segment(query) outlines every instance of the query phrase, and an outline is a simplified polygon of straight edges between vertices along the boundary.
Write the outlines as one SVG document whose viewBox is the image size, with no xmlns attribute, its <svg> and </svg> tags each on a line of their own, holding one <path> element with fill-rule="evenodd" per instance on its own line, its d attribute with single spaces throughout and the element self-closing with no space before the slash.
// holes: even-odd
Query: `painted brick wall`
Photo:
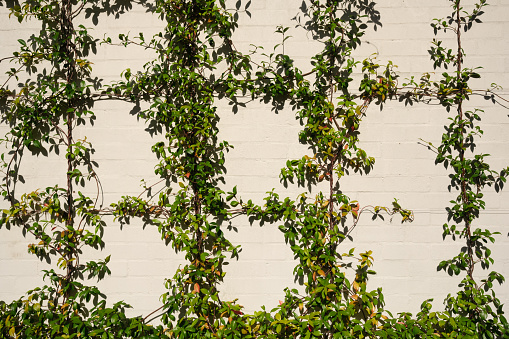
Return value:
<svg viewBox="0 0 509 339">
<path fill-rule="evenodd" d="M 361 141 L 367 152 L 377 160 L 371 175 L 346 177 L 340 188 L 363 205 L 389 205 L 394 197 L 415 213 L 415 222 L 401 226 L 398 218 L 381 222 L 363 218 L 353 233 L 354 243 L 344 245 L 344 249 L 373 250 L 377 275 L 371 281 L 371 287 L 383 286 L 389 310 L 416 312 L 423 299 L 434 298 L 437 306 L 449 292 L 454 291 L 459 280 L 435 269 L 439 261 L 458 252 L 460 244 L 441 240 L 442 224 L 447 220 L 444 207 L 453 195 L 447 192 L 448 174 L 442 167 L 434 165 L 434 154 L 419 144 L 419 138 L 438 143 L 448 116 L 440 107 L 415 104 L 410 107 L 398 102 L 391 102 L 380 112 L 377 106 L 370 107 L 361 127 Z M 253 102 L 235 115 L 221 102 L 221 137 L 236 146 L 227 156 L 226 189 L 236 185 L 241 196 L 260 202 L 266 191 L 275 188 L 281 195 L 294 197 L 305 189 L 291 186 L 286 190 L 279 181 L 278 172 L 288 159 L 301 157 L 306 151 L 297 141 L 299 125 L 292 110 L 287 108 L 276 114 L 268 107 Z M 100 258 L 112 254 L 112 275 L 98 284 L 111 302 L 123 300 L 133 305 L 132 314 L 147 314 L 159 305 L 159 297 L 164 291 L 164 279 L 171 276 L 183 259 L 162 243 L 156 229 L 142 228 L 137 221 L 122 228 L 111 220 L 105 234 L 106 248 L 101 252 L 87 252 L 87 257 Z M 156 180 L 153 171 L 155 158 L 149 151 L 154 141 L 144 130 L 144 125 L 128 114 L 131 106 L 115 102 L 99 102 L 95 107 L 97 122 L 93 128 L 81 128 L 78 133 L 92 142 L 96 150 L 95 159 L 100 165 L 98 172 L 103 184 L 105 206 L 124 195 L 141 193 L 140 180 Z M 252 225 L 243 217 L 234 220 L 235 231 L 228 232 L 232 242 L 243 245 L 240 259 L 226 267 L 227 274 L 223 288 L 224 299 L 237 298 L 250 312 L 265 304 L 269 310 L 282 296 L 283 287 L 293 284 L 293 257 L 276 225 Z M 429 23 L 435 18 L 449 15 L 448 0 L 386 0 L 379 3 L 382 26 L 366 35 L 366 41 L 356 53 L 361 60 L 378 51 L 381 62 L 391 60 L 397 65 L 402 79 L 433 70 L 427 51 L 434 34 Z M 468 67 L 483 66 L 482 77 L 475 85 L 482 89 L 495 82 L 505 88 L 500 94 L 509 97 L 509 37 L 509 3 L 504 0 L 491 0 L 482 23 L 463 36 Z M 298 12 L 301 0 L 253 0 L 250 8 L 252 17 L 242 16 L 236 39 L 237 49 L 248 51 L 250 44 L 265 46 L 269 52 L 279 38 L 274 32 L 276 25 L 290 26 L 292 38 L 284 47 L 303 69 L 307 69 L 310 55 L 320 46 L 291 20 Z M 41 282 L 41 270 L 50 267 L 26 252 L 30 238 L 23 238 L 20 231 L 0 229 L 0 300 L 11 301 Z M 482 126 L 486 132 L 479 146 L 481 150 L 491 154 L 490 160 L 495 170 L 509 164 L 509 111 L 477 97 L 468 105 L 485 109 Z M 509 244 L 507 224 L 509 193 L 486 193 L 487 208 L 480 222 L 502 233 L 493 247 L 496 264 L 493 268 L 509 277 Z M 102 45 L 93 58 L 95 74 L 107 83 L 116 80 L 124 68 L 138 69 L 151 57 L 150 53 L 136 48 L 109 47 Z M 121 32 L 155 32 L 161 24 L 140 6 L 117 18 L 100 16 L 97 25 L 83 19 L 84 24 L 93 28 L 93 34 L 100 39 L 105 33 L 114 36 Z M 66 170 L 63 160 L 52 157 L 25 160 L 26 191 L 63 181 Z M 13 19 L 9 20 L 5 3 L 0 0 L 0 58 L 9 55 L 16 47 L 18 38 L 27 37 L 36 27 L 33 21 L 20 25 Z M 497 288 L 501 301 L 509 303 L 509 283 Z M 4 62 L 0 64 L 0 84 L 5 80 L 4 72 L 9 65 Z"/>
</svg>

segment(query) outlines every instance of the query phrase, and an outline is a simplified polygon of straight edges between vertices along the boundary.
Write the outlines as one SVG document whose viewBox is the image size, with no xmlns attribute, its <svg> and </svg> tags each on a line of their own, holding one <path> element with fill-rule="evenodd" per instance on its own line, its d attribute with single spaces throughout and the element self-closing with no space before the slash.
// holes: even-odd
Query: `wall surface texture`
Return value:
<svg viewBox="0 0 509 339">
<path fill-rule="evenodd" d="M 442 226 L 446 221 L 445 205 L 456 195 L 447 191 L 448 177 L 444 166 L 434 164 L 434 154 L 420 143 L 420 139 L 438 144 L 447 122 L 447 113 L 438 105 L 415 104 L 406 106 L 401 102 L 394 101 L 385 105 L 382 111 L 375 105 L 370 106 L 362 122 L 360 139 L 366 151 L 377 160 L 370 175 L 352 175 L 343 181 L 340 189 L 362 205 L 389 205 L 396 197 L 404 207 L 414 211 L 415 222 L 401 225 L 399 218 L 372 221 L 368 215 L 364 216 L 352 234 L 354 240 L 343 249 L 373 250 L 377 275 L 370 280 L 371 287 L 383 286 L 388 309 L 394 312 L 408 311 L 415 312 L 424 299 L 433 298 L 438 308 L 447 294 L 457 288 L 458 279 L 436 269 L 439 262 L 458 252 L 460 243 L 442 239 Z M 279 170 L 287 160 L 300 157 L 308 151 L 298 143 L 299 122 L 289 106 L 275 114 L 268 105 L 253 101 L 234 115 L 226 103 L 220 103 L 221 137 L 236 147 L 227 154 L 225 190 L 237 185 L 240 195 L 260 203 L 265 193 L 273 188 L 283 196 L 297 197 L 305 188 L 290 185 L 287 189 L 279 181 Z M 183 259 L 161 241 L 156 229 L 145 228 L 136 220 L 122 227 L 111 219 L 105 233 L 106 246 L 102 253 L 87 252 L 86 256 L 100 258 L 110 254 L 112 274 L 98 284 L 111 301 L 124 300 L 133 306 L 132 314 L 147 314 L 159 306 L 159 297 L 164 291 L 164 279 L 171 277 Z M 145 126 L 129 113 L 132 107 L 125 103 L 106 101 L 97 103 L 94 108 L 97 118 L 95 126 L 79 129 L 78 133 L 93 143 L 104 192 L 104 206 L 116 201 L 124 194 L 136 195 L 141 192 L 140 181 L 152 182 L 156 180 L 153 170 L 156 160 L 150 150 L 155 141 L 144 130 Z M 250 312 L 264 305 L 270 310 L 284 296 L 283 287 L 293 285 L 293 256 L 276 224 L 250 224 L 246 218 L 240 217 L 233 221 L 234 228 L 229 233 L 231 242 L 243 245 L 239 260 L 230 263 L 222 290 L 226 300 L 236 298 Z M 356 55 L 360 61 L 376 52 L 381 63 L 392 60 L 403 79 L 433 71 L 428 51 L 433 36 L 432 19 L 449 15 L 448 1 L 383 0 L 376 5 L 381 14 L 382 26 L 370 31 Z M 293 19 L 299 12 L 300 0 L 252 0 L 251 17 L 242 15 L 234 40 L 238 50 L 248 51 L 251 45 L 264 46 L 268 52 L 281 39 L 274 32 L 278 25 L 289 26 L 291 38 L 285 43 L 285 52 L 292 55 L 303 71 L 309 68 L 309 59 L 320 46 Z M 505 0 L 490 0 L 482 22 L 463 36 L 467 67 L 482 66 L 482 78 L 473 84 L 480 90 L 496 83 L 503 87 L 499 94 L 509 99 L 509 3 Z M 31 288 L 41 283 L 42 273 L 49 266 L 27 253 L 27 245 L 32 239 L 23 237 L 20 230 L 1 228 L 0 233 L 0 300 L 9 301 L 18 298 Z M 484 108 L 482 126 L 485 132 L 479 146 L 483 152 L 491 154 L 490 161 L 495 170 L 509 165 L 509 110 L 501 105 L 494 105 L 474 95 L 467 106 Z M 496 263 L 493 268 L 509 278 L 509 243 L 507 221 L 509 213 L 509 192 L 496 193 L 487 189 L 486 208 L 479 222 L 501 233 L 492 249 Z M 92 59 L 95 75 L 107 83 L 117 80 L 126 66 L 136 71 L 153 56 L 143 49 L 100 45 Z M 158 19 L 137 5 L 119 17 L 99 16 L 97 24 L 83 17 L 83 24 L 94 29 L 91 33 L 100 39 L 105 34 L 115 37 L 120 32 L 144 32 L 147 37 L 161 26 Z M 60 159 L 39 157 L 24 160 L 25 190 L 31 190 L 65 180 L 66 164 Z M 0 0 L 0 58 L 10 55 L 17 47 L 17 39 L 27 37 L 36 27 L 35 21 L 20 24 L 13 18 L 9 21 L 5 2 Z M 503 303 L 509 303 L 509 283 L 496 288 Z M 3 61 L 0 65 L 0 84 L 6 80 L 4 73 L 10 65 Z"/>
</svg>

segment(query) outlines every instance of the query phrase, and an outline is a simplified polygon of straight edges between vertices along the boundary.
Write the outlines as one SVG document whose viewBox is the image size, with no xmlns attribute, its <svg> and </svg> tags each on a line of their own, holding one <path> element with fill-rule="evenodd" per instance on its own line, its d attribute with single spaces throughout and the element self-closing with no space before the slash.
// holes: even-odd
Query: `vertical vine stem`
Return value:
<svg viewBox="0 0 509 339">
<path fill-rule="evenodd" d="M 336 8 L 337 4 L 333 4 L 331 0 L 327 0 L 327 6 L 329 10 L 329 39 L 328 48 L 329 68 L 328 70 L 329 76 L 330 106 L 334 107 L 333 97 L 334 93 L 334 75 L 333 75 L 336 56 L 335 49 L 335 42 L 334 40 L 336 31 L 334 18 L 336 14 Z M 334 174 L 335 164 L 339 150 L 336 150 L 330 160 L 329 167 L 329 229 L 331 233 L 335 222 L 333 214 L 334 210 Z M 335 113 L 331 110 L 329 121 L 331 120 Z"/>
<path fill-rule="evenodd" d="M 459 120 L 459 149 L 458 147 L 460 161 L 462 165 L 461 174 L 461 194 L 464 206 L 468 205 L 466 170 L 464 169 L 465 159 L 464 130 L 465 130 L 464 124 L 463 103 L 465 95 L 465 90 L 461 76 L 463 64 L 463 55 L 461 35 L 462 28 L 461 17 L 461 0 L 456 0 L 455 8 L 456 24 L 456 30 L 455 28 L 457 45 L 456 66 L 456 77 L 458 86 L 460 86 L 458 95 L 457 112 Z M 473 276 L 474 268 L 474 261 L 471 237 L 472 237 L 471 228 L 471 219 L 469 214 L 465 220 L 464 219 L 465 225 L 466 244 L 468 253 L 468 268 L 467 273 L 471 280 L 475 281 Z"/>
<path fill-rule="evenodd" d="M 68 300 L 73 289 L 69 286 L 74 277 L 74 272 L 77 259 L 75 236 L 73 237 L 74 208 L 73 191 L 73 179 L 72 175 L 74 170 L 73 151 L 73 127 L 74 113 L 76 101 L 74 90 L 76 83 L 76 67 L 75 63 L 76 53 L 73 41 L 74 31 L 72 13 L 72 0 L 62 0 L 61 16 L 62 34 L 66 73 L 66 86 L 67 102 L 66 106 L 67 112 L 66 120 L 67 127 L 66 144 L 67 148 L 66 152 L 67 164 L 67 186 L 66 190 L 67 204 L 67 216 L 66 220 L 67 232 L 71 233 L 70 240 L 71 244 L 67 245 L 66 252 L 66 272 L 64 288 L 64 303 Z"/>
</svg>

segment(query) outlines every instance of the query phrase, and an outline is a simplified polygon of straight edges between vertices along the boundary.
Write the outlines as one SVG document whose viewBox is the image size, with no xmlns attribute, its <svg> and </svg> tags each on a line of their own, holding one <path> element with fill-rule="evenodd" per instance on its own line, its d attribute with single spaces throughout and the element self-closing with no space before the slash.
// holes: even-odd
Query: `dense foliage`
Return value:
<svg viewBox="0 0 509 339">
<path fill-rule="evenodd" d="M 475 154 L 474 138 L 480 136 L 481 111 L 465 109 L 471 91 L 467 81 L 480 76 L 477 70 L 464 68 L 460 34 L 479 21 L 487 1 L 481 0 L 471 12 L 464 12 L 459 0 L 451 1 L 453 14 L 432 24 L 435 31 L 452 31 L 456 36 L 456 49 L 446 49 L 441 41 L 435 41 L 429 52 L 436 68 L 452 69 L 436 82 L 427 75 L 400 88 L 392 62 L 380 66 L 373 57 L 360 61 L 351 56 L 370 25 L 379 25 L 380 16 L 371 0 L 313 0 L 302 2 L 300 24 L 322 44 L 322 50 L 311 58 L 309 70 L 302 71 L 284 51 L 288 28 L 276 27 L 282 41 L 271 54 L 238 51 L 233 40 L 240 12 L 249 12 L 251 1 L 227 4 L 225 0 L 158 0 L 144 6 L 165 25 L 154 37 L 122 35 L 104 38 L 100 43 L 133 46 L 153 51 L 154 59 L 146 63 L 140 72 L 126 68 L 119 81 L 104 86 L 95 76 L 87 57 L 98 51 L 100 40 L 91 35 L 85 24 L 76 26 L 77 18 L 97 24 L 100 12 L 120 14 L 131 7 L 93 1 L 56 1 L 38 0 L 10 5 L 11 15 L 21 23 L 30 19 L 40 21 L 40 32 L 19 43 L 19 50 L 0 61 L 13 64 L 0 91 L 1 120 L 10 129 L 1 141 L 8 151 L 2 155 L 3 175 L 2 194 L 8 205 L 2 212 L 0 227 L 19 228 L 39 241 L 29 246 L 29 252 L 55 265 L 44 273 L 46 285 L 29 290 L 26 295 L 11 303 L 0 302 L 0 332 L 3 338 L 141 338 L 146 337 L 215 338 L 347 338 L 508 337 L 508 326 L 501 303 L 492 291 L 493 284 L 505 281 L 501 274 L 491 271 L 484 280 L 474 280 L 474 267 L 488 269 L 493 262 L 488 244 L 494 242 L 495 231 L 475 228 L 474 222 L 484 207 L 482 191 L 488 185 L 502 190 L 509 168 L 496 172 L 485 162 L 486 154 Z M 395 198 L 391 206 L 362 206 L 341 192 L 341 179 L 353 172 L 369 174 L 375 160 L 359 147 L 359 126 L 370 104 L 382 105 L 388 100 L 427 101 L 435 99 L 452 114 L 440 145 L 428 144 L 437 154 L 436 162 L 451 170 L 451 186 L 459 192 L 449 208 L 443 236 L 465 241 L 460 254 L 438 265 L 452 275 L 464 274 L 460 291 L 445 300 L 445 311 L 432 312 L 430 300 L 424 301 L 420 313 L 394 315 L 386 310 L 381 288 L 367 286 L 373 263 L 372 252 L 357 253 L 347 243 L 362 214 L 370 214 L 374 220 L 398 213 L 402 222 L 414 220 L 412 212 L 402 208 Z M 219 139 L 218 101 L 228 101 L 234 113 L 246 106 L 241 99 L 246 96 L 272 106 L 276 111 L 289 102 L 302 126 L 298 139 L 310 152 L 298 159 L 289 159 L 279 175 L 283 183 L 315 188 L 293 199 L 281 197 L 274 188 L 260 205 L 238 194 L 236 186 L 224 192 L 225 154 L 233 145 Z M 110 256 L 98 261 L 79 261 L 85 246 L 98 250 L 104 247 L 105 214 L 125 224 L 135 217 L 158 228 L 162 241 L 187 260 L 165 283 L 166 291 L 161 297 L 162 305 L 144 318 L 126 316 L 127 303 L 106 304 L 106 297 L 89 280 L 106 278 Z M 133 104 L 135 115 L 146 122 L 148 132 L 160 140 L 151 147 L 158 160 L 154 170 L 160 181 L 147 185 L 139 196 L 127 196 L 105 208 L 100 202 L 101 187 L 90 141 L 75 138 L 77 126 L 94 123 L 93 105 L 98 100 L 122 100 Z M 248 215 L 253 222 L 277 224 L 298 262 L 293 271 L 303 290 L 285 289 L 285 298 L 272 309 L 245 315 L 237 301 L 222 300 L 219 293 L 225 274 L 224 265 L 239 256 L 240 248 L 226 238 L 224 230 L 236 215 Z M 20 163 L 26 154 L 63 157 L 68 165 L 64 183 L 17 195 L 16 184 L 24 183 Z M 90 187 L 97 187 L 97 194 L 90 197 L 83 192 Z M 361 72 L 359 84 L 354 84 L 354 72 Z M 149 325 L 155 317 L 161 322 L 157 325 Z"/>
</svg>

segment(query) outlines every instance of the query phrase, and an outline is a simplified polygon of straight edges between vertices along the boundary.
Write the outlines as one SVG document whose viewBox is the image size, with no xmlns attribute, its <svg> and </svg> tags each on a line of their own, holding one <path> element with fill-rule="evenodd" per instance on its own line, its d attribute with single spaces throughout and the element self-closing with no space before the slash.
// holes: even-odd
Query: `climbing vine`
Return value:
<svg viewBox="0 0 509 339">
<path fill-rule="evenodd" d="M 456 69 L 435 82 L 426 74 L 418 84 L 413 79 L 401 89 L 393 63 L 379 64 L 375 55 L 360 61 L 352 56 L 370 25 L 379 25 L 379 15 L 372 1 L 309 0 L 303 3 L 299 24 L 320 43 L 323 49 L 311 58 L 309 69 L 301 71 L 283 48 L 289 38 L 286 27 L 275 28 L 282 41 L 268 54 L 239 51 L 234 42 L 240 13 L 249 13 L 250 2 L 237 1 L 234 6 L 224 0 L 157 0 L 146 8 L 164 24 L 162 31 L 151 37 L 123 33 L 116 37 L 105 36 L 101 41 L 91 36 L 84 24 L 76 27 L 76 18 L 96 21 L 104 3 L 38 0 L 12 6 L 10 15 L 22 22 L 33 18 L 41 23 L 41 31 L 26 40 L 18 39 L 20 50 L 1 60 L 13 64 L 0 91 L 2 122 L 10 128 L 2 142 L 9 151 L 2 155 L 3 175 L 2 194 L 9 206 L 3 210 L 0 227 L 18 227 L 35 239 L 28 252 L 57 266 L 45 271 L 45 286 L 35 288 L 13 303 L 0 302 L 0 333 L 7 338 L 113 338 L 124 337 L 237 338 L 284 338 L 505 337 L 509 328 L 501 304 L 491 287 L 505 278 L 493 271 L 482 281 L 475 280 L 474 267 L 488 268 L 494 262 L 487 244 L 494 241 L 495 232 L 475 228 L 475 222 L 484 206 L 482 190 L 486 185 L 502 189 L 509 168 L 495 173 L 484 161 L 487 155 L 475 153 L 474 139 L 483 132 L 476 124 L 481 116 L 480 110 L 468 111 L 465 106 L 471 92 L 467 81 L 480 76 L 477 70 L 464 68 L 461 31 L 467 31 L 479 20 L 487 1 L 481 0 L 472 12 L 464 12 L 459 0 L 452 1 L 453 16 L 434 22 L 434 31 L 451 31 L 457 36 L 456 52 L 444 48 L 441 41 L 434 41 L 430 52 L 435 68 Z M 450 274 L 464 274 L 458 294 L 447 296 L 444 312 L 431 312 L 431 301 L 425 301 L 415 317 L 406 312 L 395 316 L 386 309 L 381 288 L 368 287 L 368 277 L 374 273 L 372 251 L 358 252 L 348 244 L 361 217 L 370 214 L 373 220 L 399 214 L 400 222 L 411 222 L 415 216 L 395 199 L 390 206 L 365 206 L 342 192 L 342 179 L 352 173 L 369 174 L 375 162 L 359 145 L 359 127 L 371 104 L 382 106 L 388 100 L 415 102 L 433 99 L 454 114 L 439 146 L 429 145 L 437 154 L 436 162 L 452 169 L 451 184 L 460 194 L 447 209 L 449 222 L 444 225 L 444 235 L 466 242 L 459 255 L 438 265 Z M 281 183 L 309 188 L 295 199 L 281 198 L 278 189 L 269 190 L 262 205 L 240 195 L 236 187 L 225 189 L 226 154 L 233 146 L 219 138 L 219 102 L 228 102 L 234 113 L 249 104 L 244 99 L 268 103 L 277 111 L 289 103 L 302 127 L 297 139 L 309 149 L 300 159 L 289 159 L 280 174 Z M 81 263 L 82 247 L 103 248 L 104 215 L 113 215 L 117 222 L 129 224 L 133 217 L 158 228 L 162 242 L 183 255 L 186 263 L 164 281 L 165 289 L 160 306 L 144 317 L 126 317 L 124 301 L 107 306 L 106 297 L 94 286 L 85 285 L 88 280 L 106 278 L 110 257 Z M 94 122 L 93 106 L 97 100 L 124 100 L 135 108 L 130 112 L 146 123 L 146 131 L 157 139 L 151 149 L 156 157 L 157 182 L 144 184 L 144 191 L 136 196 L 124 195 L 120 200 L 105 207 L 100 200 L 102 193 L 90 140 L 75 138 L 77 128 Z M 252 222 L 278 226 L 296 261 L 294 276 L 303 289 L 286 289 L 284 299 L 274 308 L 247 314 L 236 300 L 223 300 L 220 294 L 226 264 L 240 256 L 240 247 L 227 240 L 225 229 L 239 215 L 247 215 Z M 151 50 L 156 57 L 139 70 L 125 69 L 117 82 L 104 85 L 94 75 L 88 57 L 104 44 Z M 66 159 L 65 184 L 18 193 L 24 183 L 20 163 L 26 153 L 46 156 L 52 154 Z M 89 198 L 83 191 L 94 186 L 97 194 Z M 361 72 L 360 80 L 356 84 L 354 72 Z M 106 12 L 123 11 L 112 6 Z M 13 79 L 22 83 L 12 87 Z"/>
<path fill-rule="evenodd" d="M 443 78 L 432 84 L 437 89 L 436 98 L 448 112 L 455 113 L 449 118 L 450 124 L 446 126 L 440 145 L 427 144 L 437 153 L 436 162 L 452 172 L 449 176 L 451 180 L 450 187 L 458 192 L 457 196 L 446 209 L 448 222 L 443 225 L 443 237 L 464 241 L 460 252 L 452 258 L 439 263 L 438 269 L 446 271 L 450 275 L 464 275 L 459 285 L 460 291 L 447 297 L 445 301 L 445 312 L 436 324 L 440 332 L 462 337 L 493 338 L 507 336 L 508 326 L 500 300 L 496 297 L 492 287 L 496 283 L 502 284 L 505 279 L 501 274 L 494 271 L 489 272 L 485 278 L 479 279 L 474 274 L 475 269 L 489 270 L 494 262 L 489 245 L 495 242 L 495 236 L 501 233 L 477 226 L 480 213 L 485 207 L 483 190 L 488 186 L 494 186 L 497 192 L 503 188 L 508 174 L 508 167 L 495 172 L 485 160 L 489 155 L 476 152 L 476 140 L 482 136 L 483 131 L 479 125 L 483 112 L 480 108 L 468 109 L 468 101 L 473 92 L 469 84 L 470 79 L 480 78 L 479 68 L 472 69 L 464 67 L 465 52 L 462 46 L 463 33 L 467 33 L 476 24 L 481 22 L 480 18 L 484 13 L 484 8 L 488 5 L 486 0 L 481 0 L 466 10 L 461 0 L 456 0 L 451 2 L 452 14 L 445 19 L 435 19 L 432 26 L 436 35 L 439 31 L 449 32 L 455 35 L 456 47 L 449 49 L 442 45 L 442 41 L 434 39 L 430 52 L 435 69 L 444 68 Z M 484 97 L 491 99 L 488 91 Z"/>
<path fill-rule="evenodd" d="M 0 227 L 20 227 L 24 235 L 29 235 L 36 241 L 28 246 L 28 251 L 40 259 L 53 263 L 51 268 L 44 271 L 45 285 L 30 290 L 22 297 L 9 304 L 0 301 L 0 333 L 3 338 L 42 338 L 99 337 L 108 332 L 115 336 L 140 337 L 148 328 L 141 319 L 126 317 L 124 310 L 128 305 L 122 301 L 107 307 L 105 297 L 96 286 L 86 284 L 91 279 L 103 279 L 110 271 L 107 265 L 111 257 L 84 262 L 80 260 L 84 248 L 100 249 L 105 246 L 102 238 L 105 224 L 100 213 L 100 182 L 95 169 L 97 165 L 92 156 L 94 149 L 89 141 L 74 137 L 78 126 L 93 123 L 95 116 L 92 110 L 95 95 L 100 86 L 99 81 L 91 76 L 91 64 L 86 58 L 97 49 L 97 42 L 83 25 L 76 26 L 73 20 L 85 10 L 86 2 L 75 3 L 65 0 L 61 2 L 39 1 L 17 4 L 10 8 L 10 16 L 21 22 L 34 19 L 40 22 L 40 31 L 26 39 L 18 39 L 19 49 L 11 57 L 3 58 L 14 66 L 7 73 L 7 79 L 0 90 L 2 121 L 10 129 L 0 141 L 7 151 L 1 156 L 3 177 L 1 192 L 9 206 L 2 211 Z M 63 180 L 53 186 L 37 189 L 31 192 L 17 192 L 24 189 L 19 184 L 25 182 L 20 164 L 26 153 L 39 156 L 52 154 L 64 158 L 67 170 L 62 173 Z M 90 185 L 97 187 L 97 195 L 90 197 L 82 192 Z M 11 86 L 13 80 L 18 80 L 19 86 Z"/>
</svg>

